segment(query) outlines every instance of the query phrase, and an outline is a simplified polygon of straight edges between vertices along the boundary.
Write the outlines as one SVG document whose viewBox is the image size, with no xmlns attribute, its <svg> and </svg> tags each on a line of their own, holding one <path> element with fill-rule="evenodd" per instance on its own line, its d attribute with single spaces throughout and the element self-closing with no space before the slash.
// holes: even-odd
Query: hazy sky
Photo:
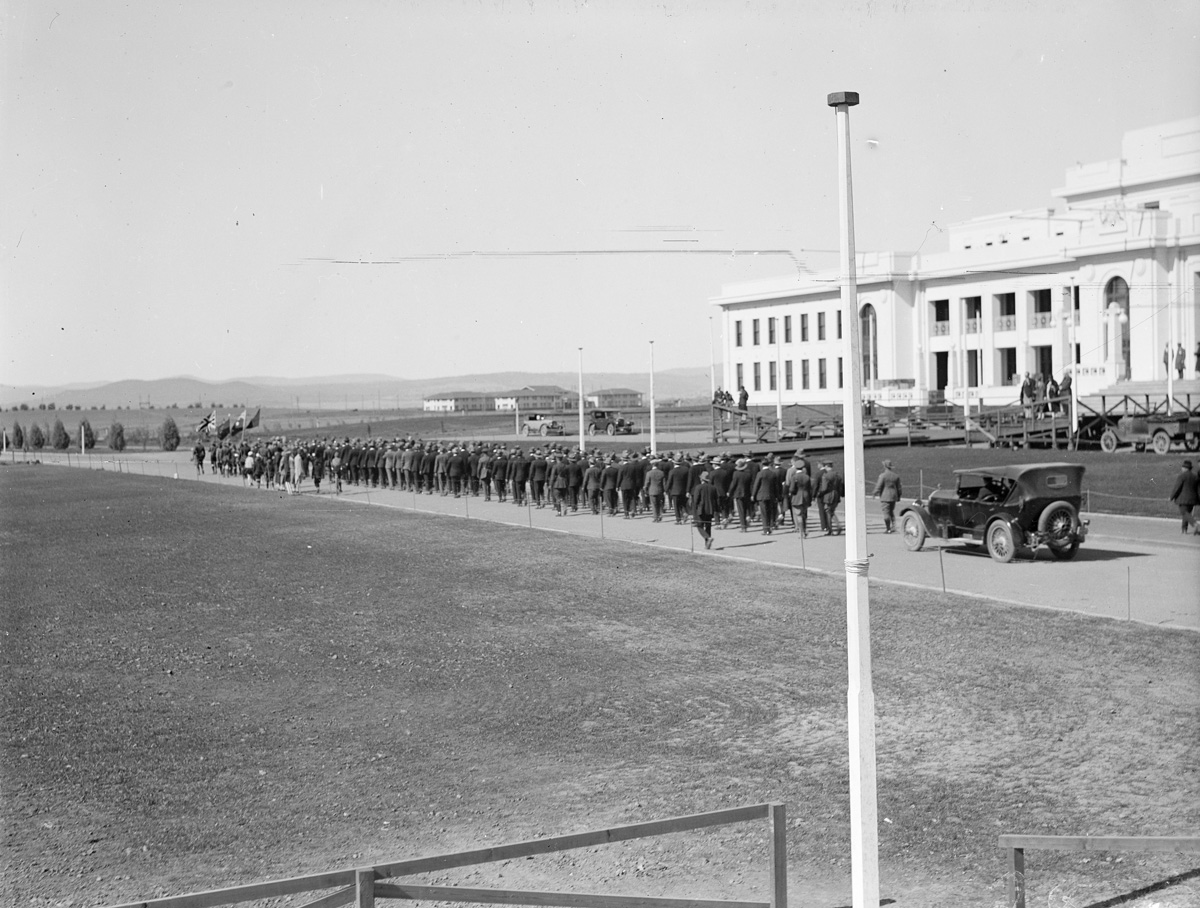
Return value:
<svg viewBox="0 0 1200 908">
<path fill-rule="evenodd" d="M 582 345 L 585 370 L 647 370 L 652 339 L 658 368 L 708 364 L 711 299 L 724 283 L 788 273 L 788 257 L 728 252 L 787 249 L 814 268 L 836 265 L 837 233 L 836 140 L 829 91 L 858 90 L 863 101 L 851 114 L 859 250 L 941 250 L 944 225 L 979 215 L 1046 205 L 1074 163 L 1119 157 L 1122 132 L 1200 112 L 1200 4 L 1192 0 L 945 2 L 650 2 L 243 0 L 236 2 L 3 2 L 0 131 L 0 383 L 49 384 L 192 375 L 205 379 L 380 372 L 411 378 L 514 369 L 574 371 Z"/>
</svg>

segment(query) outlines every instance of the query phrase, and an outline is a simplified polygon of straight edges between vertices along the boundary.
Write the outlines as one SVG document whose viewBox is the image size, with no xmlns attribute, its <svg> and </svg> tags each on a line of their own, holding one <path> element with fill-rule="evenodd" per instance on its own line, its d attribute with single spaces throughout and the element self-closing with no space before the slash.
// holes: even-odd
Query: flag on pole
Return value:
<svg viewBox="0 0 1200 908">
<path fill-rule="evenodd" d="M 203 418 L 201 422 L 197 427 L 197 433 L 206 435 L 214 428 L 216 416 L 215 409 L 214 409 L 211 414 Z"/>
<path fill-rule="evenodd" d="M 261 408 L 259 408 L 249 422 L 245 426 L 246 430 L 257 427 L 260 423 Z"/>
<path fill-rule="evenodd" d="M 244 409 L 241 415 L 235 420 L 231 429 L 231 434 L 235 435 L 241 433 L 245 427 L 247 411 Z"/>
<path fill-rule="evenodd" d="M 216 432 L 218 439 L 222 440 L 230 434 L 230 420 L 227 416 L 220 424 L 216 426 Z"/>
</svg>

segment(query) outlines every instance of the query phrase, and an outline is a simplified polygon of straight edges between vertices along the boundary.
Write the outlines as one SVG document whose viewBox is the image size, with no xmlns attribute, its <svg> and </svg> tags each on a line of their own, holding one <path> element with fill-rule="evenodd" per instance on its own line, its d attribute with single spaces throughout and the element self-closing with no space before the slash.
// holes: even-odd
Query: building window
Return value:
<svg viewBox="0 0 1200 908">
<path fill-rule="evenodd" d="M 801 342 L 807 342 L 809 339 L 808 314 L 800 314 L 800 338 Z"/>
<path fill-rule="evenodd" d="M 821 357 L 818 361 L 818 389 L 826 389 L 827 385 L 826 359 Z"/>
<path fill-rule="evenodd" d="M 760 344 L 760 319 L 752 319 L 752 343 L 756 346 Z"/>
<path fill-rule="evenodd" d="M 744 387 L 744 366 L 740 363 L 736 365 L 736 385 L 739 390 Z"/>
<path fill-rule="evenodd" d="M 1051 313 L 1053 306 L 1052 294 L 1050 289 L 1041 289 L 1033 291 L 1034 313 Z"/>
<path fill-rule="evenodd" d="M 844 388 L 843 357 L 838 357 L 838 388 Z"/>
<path fill-rule="evenodd" d="M 995 330 L 1000 331 L 1016 330 L 1016 293 L 1003 293 L 994 295 L 994 302 L 996 311 Z"/>
<path fill-rule="evenodd" d="M 802 390 L 810 390 L 810 376 L 809 361 L 805 359 L 801 361 L 801 386 Z"/>
<path fill-rule="evenodd" d="M 768 335 L 768 343 L 774 345 L 776 340 L 776 319 L 773 317 L 767 319 Z"/>
<path fill-rule="evenodd" d="M 757 362 L 753 364 L 753 390 L 757 392 L 761 391 L 761 364 Z"/>
<path fill-rule="evenodd" d="M 842 339 L 843 335 L 843 314 L 840 308 L 837 312 L 837 339 Z"/>
<path fill-rule="evenodd" d="M 773 391 L 777 390 L 777 364 L 774 360 L 769 363 L 769 372 L 768 376 L 769 386 L 769 390 Z"/>
<path fill-rule="evenodd" d="M 743 346 L 743 340 L 742 321 L 738 319 L 735 323 L 735 346 L 739 347 Z"/>
<path fill-rule="evenodd" d="M 878 378 L 878 344 L 876 311 L 872 304 L 866 303 L 860 311 L 860 329 L 862 349 L 862 376 L 863 382 L 868 384 Z"/>
<path fill-rule="evenodd" d="M 1007 386 L 1016 384 L 1017 368 L 1017 351 L 1015 347 L 997 348 L 998 370 L 1001 384 Z"/>
<path fill-rule="evenodd" d="M 949 336 L 949 299 L 945 300 L 933 300 L 930 304 L 933 310 L 934 319 L 931 329 L 931 336 Z"/>
<path fill-rule="evenodd" d="M 791 360 L 784 361 L 784 386 L 785 390 L 793 390 L 793 364 Z"/>
<path fill-rule="evenodd" d="M 971 349 L 966 351 L 967 383 L 967 387 L 979 387 L 981 375 L 981 350 Z"/>
<path fill-rule="evenodd" d="M 783 320 L 784 324 L 784 343 L 792 343 L 792 317 L 789 315 L 785 315 Z"/>
<path fill-rule="evenodd" d="M 1105 310 L 1115 304 L 1119 309 L 1119 317 L 1115 320 L 1119 336 L 1120 356 L 1118 363 L 1118 379 L 1128 379 L 1130 375 L 1129 288 L 1126 281 L 1119 276 L 1111 279 L 1105 287 Z M 1106 317 L 1104 321 L 1104 355 L 1106 362 L 1110 357 L 1110 343 L 1109 332 L 1113 319 Z"/>
<path fill-rule="evenodd" d="M 824 341 L 826 338 L 825 323 L 825 313 L 820 311 L 817 315 L 817 341 Z"/>
</svg>

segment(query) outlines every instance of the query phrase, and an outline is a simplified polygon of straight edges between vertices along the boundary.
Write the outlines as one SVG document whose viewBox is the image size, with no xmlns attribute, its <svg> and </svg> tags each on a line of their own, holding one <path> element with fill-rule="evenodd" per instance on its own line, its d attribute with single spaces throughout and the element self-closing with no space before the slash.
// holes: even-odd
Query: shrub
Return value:
<svg viewBox="0 0 1200 908">
<path fill-rule="evenodd" d="M 173 451 L 178 448 L 180 441 L 180 436 L 179 431 L 175 422 L 171 417 L 167 417 L 164 421 L 160 430 L 160 441 L 164 451 Z"/>
<path fill-rule="evenodd" d="M 110 449 L 117 452 L 123 451 L 126 447 L 126 443 L 124 427 L 119 421 L 111 425 L 109 431 L 108 444 Z"/>
<path fill-rule="evenodd" d="M 66 450 L 70 447 L 71 441 L 69 434 L 66 431 L 61 419 L 56 419 L 50 433 L 50 438 L 51 446 L 56 450 Z"/>
<path fill-rule="evenodd" d="M 26 403 L 21 403 L 19 409 L 22 411 L 28 411 L 30 406 Z"/>
<path fill-rule="evenodd" d="M 12 445 L 14 449 L 24 449 L 26 440 L 24 431 L 19 422 L 14 422 L 11 435 Z"/>
<path fill-rule="evenodd" d="M 85 419 L 80 422 L 81 431 L 83 436 L 84 448 L 89 451 L 95 448 L 96 438 L 89 421 Z"/>
<path fill-rule="evenodd" d="M 44 446 L 46 442 L 45 434 L 40 426 L 36 422 L 31 424 L 29 435 L 29 446 L 35 450 L 41 450 Z"/>
</svg>

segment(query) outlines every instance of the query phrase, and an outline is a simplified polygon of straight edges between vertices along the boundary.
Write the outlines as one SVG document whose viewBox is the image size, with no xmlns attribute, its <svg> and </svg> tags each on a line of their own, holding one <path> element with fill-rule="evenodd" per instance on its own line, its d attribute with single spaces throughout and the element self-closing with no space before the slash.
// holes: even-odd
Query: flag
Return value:
<svg viewBox="0 0 1200 908">
<path fill-rule="evenodd" d="M 246 430 L 257 427 L 260 423 L 261 408 L 257 409 L 255 414 L 245 426 Z"/>
<path fill-rule="evenodd" d="M 227 436 L 230 434 L 230 420 L 227 416 L 216 428 L 216 433 L 219 439 L 223 440 Z"/>
<path fill-rule="evenodd" d="M 241 433 L 245 426 L 247 411 L 244 409 L 242 414 L 234 422 L 231 429 L 231 434 L 235 435 Z"/>
<path fill-rule="evenodd" d="M 215 410 L 209 415 L 203 418 L 201 422 L 197 427 L 197 433 L 207 435 L 214 427 L 216 415 Z"/>
</svg>

